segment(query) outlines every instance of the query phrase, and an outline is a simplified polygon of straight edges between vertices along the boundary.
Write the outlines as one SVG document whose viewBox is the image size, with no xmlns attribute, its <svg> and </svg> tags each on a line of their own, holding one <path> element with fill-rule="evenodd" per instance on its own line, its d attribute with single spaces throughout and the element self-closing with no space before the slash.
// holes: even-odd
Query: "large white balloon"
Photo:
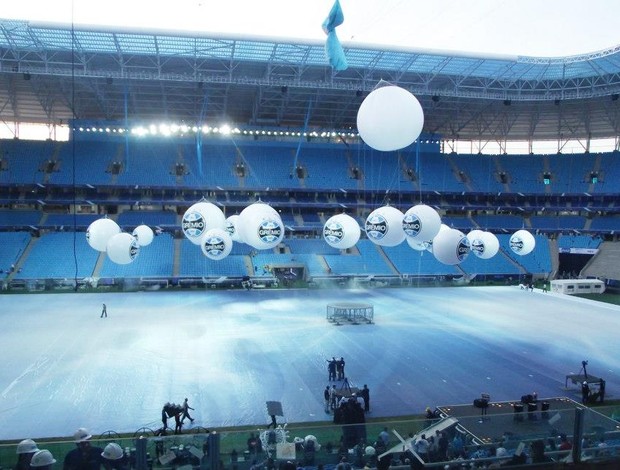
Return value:
<svg viewBox="0 0 620 470">
<path fill-rule="evenodd" d="M 365 230 L 368 237 L 373 243 L 383 246 L 395 246 L 403 242 L 405 238 L 402 222 L 404 215 L 401 211 L 394 207 L 390 206 L 384 206 L 375 210 L 369 214 L 365 222 Z"/>
<path fill-rule="evenodd" d="M 454 229 L 442 230 L 433 240 L 432 251 L 436 259 L 442 263 L 448 265 L 453 265 L 458 264 L 464 261 L 470 252 L 470 245 L 466 236 L 460 231 Z"/>
<path fill-rule="evenodd" d="M 225 222 L 225 229 L 228 233 L 233 241 L 238 242 L 243 242 L 241 235 L 241 231 L 237 228 L 239 223 L 239 215 L 234 214 L 228 217 Z"/>
<path fill-rule="evenodd" d="M 203 234 L 211 228 L 225 228 L 225 217 L 221 209 L 215 205 L 209 202 L 202 201 L 192 205 L 184 214 L 182 220 L 182 230 L 185 236 L 194 244 L 199 245 Z"/>
<path fill-rule="evenodd" d="M 471 251 L 476 256 L 482 259 L 489 259 L 496 255 L 499 249 L 499 241 L 493 233 L 479 230 L 476 229 L 471 231 L 466 235 L 470 243 Z"/>
<path fill-rule="evenodd" d="M 429 240 L 423 242 L 423 244 L 426 248 L 426 250 L 432 253 L 433 251 L 433 244 L 434 238 L 435 238 L 441 233 L 445 231 L 452 230 L 450 227 L 445 224 L 441 223 L 440 226 L 438 233 L 433 239 Z"/>
<path fill-rule="evenodd" d="M 357 126 L 359 134 L 366 144 L 377 150 L 384 151 L 393 151 L 407 147 L 418 138 L 422 130 L 424 122 L 424 116 L 422 108 L 416 97 L 408 91 L 397 86 L 391 85 L 380 87 L 371 92 L 364 100 L 360 106 L 357 116 Z"/>
<path fill-rule="evenodd" d="M 152 229 L 146 225 L 138 225 L 131 234 L 137 239 L 139 246 L 148 246 L 152 241 L 154 237 L 154 234 Z"/>
<path fill-rule="evenodd" d="M 340 249 L 345 249 L 353 247 L 359 240 L 361 232 L 358 222 L 352 217 L 346 214 L 337 214 L 327 220 L 323 228 L 323 238 L 332 247 Z"/>
<path fill-rule="evenodd" d="M 231 237 L 227 231 L 219 228 L 215 228 L 207 231 L 203 236 L 201 240 L 201 249 L 204 255 L 213 260 L 221 260 L 228 256 L 232 249 L 233 241 Z"/>
<path fill-rule="evenodd" d="M 121 232 L 121 230 L 117 223 L 110 219 L 106 218 L 102 218 L 94 221 L 89 226 L 86 232 L 86 239 L 90 246 L 96 250 L 105 253 L 109 239 L 115 235 Z"/>
<path fill-rule="evenodd" d="M 270 205 L 263 203 L 254 203 L 243 210 L 239 215 L 237 228 L 240 228 L 242 239 L 248 244 L 258 250 L 271 249 L 275 247 L 282 241 L 285 232 L 284 225 L 279 214 Z"/>
<path fill-rule="evenodd" d="M 128 233 L 119 233 L 110 238 L 107 244 L 107 254 L 111 261 L 117 264 L 128 264 L 134 261 L 139 253 L 140 247 L 135 237 Z"/>
<path fill-rule="evenodd" d="M 417 251 L 423 251 L 428 250 L 429 244 L 431 242 L 425 241 L 419 242 L 415 240 L 408 237 L 406 237 L 406 241 L 409 246 L 413 249 Z"/>
<path fill-rule="evenodd" d="M 412 207 L 405 212 L 402 224 L 404 232 L 407 237 L 419 242 L 433 239 L 439 232 L 441 224 L 441 218 L 437 211 L 428 205 L 420 204 Z"/>
<path fill-rule="evenodd" d="M 519 230 L 511 236 L 509 241 L 510 249 L 515 253 L 522 256 L 526 255 L 530 253 L 534 250 L 535 246 L 535 239 L 533 235 L 526 230 Z"/>
</svg>

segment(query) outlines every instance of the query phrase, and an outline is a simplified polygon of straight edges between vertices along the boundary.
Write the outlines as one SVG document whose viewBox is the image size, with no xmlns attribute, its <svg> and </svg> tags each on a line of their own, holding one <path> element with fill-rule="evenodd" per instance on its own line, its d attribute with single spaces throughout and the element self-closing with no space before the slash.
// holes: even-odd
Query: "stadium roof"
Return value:
<svg viewBox="0 0 620 470">
<path fill-rule="evenodd" d="M 50 25 L 14 20 L 0 20 L 0 118 L 6 121 L 60 122 L 73 118 L 139 122 L 173 120 L 194 123 L 226 121 L 236 125 L 321 129 L 355 129 L 357 110 L 362 100 L 382 80 L 402 86 L 418 96 L 425 113 L 425 131 L 450 138 L 496 140 L 564 139 L 618 136 L 620 125 L 620 46 L 589 54 L 559 58 L 512 56 L 488 56 L 345 44 L 348 70 L 337 72 L 328 65 L 323 43 L 232 37 L 220 37 L 176 32 L 111 29 Z"/>
</svg>

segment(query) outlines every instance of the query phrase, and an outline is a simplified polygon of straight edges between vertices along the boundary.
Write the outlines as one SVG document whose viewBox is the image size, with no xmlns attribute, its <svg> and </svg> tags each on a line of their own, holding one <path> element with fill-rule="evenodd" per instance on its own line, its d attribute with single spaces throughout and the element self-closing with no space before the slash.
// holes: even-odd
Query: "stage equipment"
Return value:
<svg viewBox="0 0 620 470">
<path fill-rule="evenodd" d="M 343 321 L 354 324 L 366 323 L 369 324 L 373 323 L 374 315 L 374 307 L 372 304 L 364 303 L 335 303 L 327 305 L 327 312 L 326 316 L 327 320 L 337 325 L 341 325 Z"/>
</svg>

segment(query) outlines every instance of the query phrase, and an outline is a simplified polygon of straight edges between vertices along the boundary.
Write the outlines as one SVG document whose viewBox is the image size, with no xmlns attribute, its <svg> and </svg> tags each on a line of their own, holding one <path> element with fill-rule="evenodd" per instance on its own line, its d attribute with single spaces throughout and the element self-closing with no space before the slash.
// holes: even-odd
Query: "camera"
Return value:
<svg viewBox="0 0 620 470">
<path fill-rule="evenodd" d="M 584 367 L 588 365 L 588 361 L 584 360 L 583 362 L 582 360 L 582 366 Z"/>
</svg>

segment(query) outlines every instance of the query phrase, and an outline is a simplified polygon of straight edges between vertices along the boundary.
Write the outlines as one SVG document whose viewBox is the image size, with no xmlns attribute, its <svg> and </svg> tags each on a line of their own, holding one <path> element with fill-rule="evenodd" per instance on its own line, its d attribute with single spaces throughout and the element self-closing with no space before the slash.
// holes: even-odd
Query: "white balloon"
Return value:
<svg viewBox="0 0 620 470">
<path fill-rule="evenodd" d="M 409 246 L 413 249 L 417 251 L 423 251 L 427 250 L 430 242 L 426 241 L 419 242 L 411 238 L 407 237 L 406 236 L 406 241 Z"/>
<path fill-rule="evenodd" d="M 441 218 L 437 211 L 428 205 L 420 204 L 412 207 L 405 212 L 403 220 L 403 229 L 407 237 L 417 241 L 432 240 L 439 232 L 441 224 Z"/>
<path fill-rule="evenodd" d="M 471 244 L 471 242 L 476 239 L 480 239 L 484 231 L 479 229 L 473 229 L 466 235 Z"/>
<path fill-rule="evenodd" d="M 470 242 L 471 250 L 474 254 L 476 256 L 482 259 L 489 259 L 496 255 L 499 249 L 499 241 L 493 233 L 479 230 L 473 230 L 468 233 L 467 237 Z"/>
<path fill-rule="evenodd" d="M 271 249 L 275 247 L 282 241 L 285 232 L 284 225 L 278 212 L 265 203 L 255 203 L 245 208 L 240 214 L 237 227 L 241 228 L 242 239 L 248 244 L 258 250 Z"/>
<path fill-rule="evenodd" d="M 182 230 L 185 236 L 194 244 L 199 245 L 202 235 L 211 228 L 225 228 L 225 216 L 219 207 L 209 202 L 202 201 L 191 205 L 184 214 L 182 220 Z"/>
<path fill-rule="evenodd" d="M 239 222 L 239 215 L 234 214 L 228 217 L 225 222 L 225 229 L 228 233 L 233 241 L 238 242 L 243 242 L 241 234 L 241 230 L 237 229 Z"/>
<path fill-rule="evenodd" d="M 433 240 L 432 252 L 436 259 L 442 263 L 448 265 L 453 265 L 458 264 L 464 261 L 470 252 L 470 246 L 469 241 L 463 233 L 454 229 L 442 230 Z"/>
<path fill-rule="evenodd" d="M 377 150 L 384 151 L 393 151 L 407 147 L 418 138 L 422 130 L 424 122 L 424 116 L 422 108 L 416 97 L 408 91 L 397 86 L 390 85 L 377 88 L 366 97 L 360 106 L 357 116 L 357 126 L 359 134 L 366 144 Z"/>
<path fill-rule="evenodd" d="M 115 235 L 121 232 L 121 230 L 117 223 L 110 219 L 106 218 L 103 218 L 96 220 L 90 224 L 86 232 L 86 239 L 90 246 L 96 250 L 101 252 L 105 252 L 109 239 Z"/>
<path fill-rule="evenodd" d="M 423 242 L 423 243 L 426 247 L 427 251 L 431 252 L 432 254 L 433 250 L 433 240 L 441 233 L 445 231 L 452 230 L 450 227 L 445 224 L 441 223 L 440 226 L 438 233 L 433 239 Z"/>
<path fill-rule="evenodd" d="M 346 214 L 337 214 L 337 215 L 330 217 L 326 222 L 323 228 L 323 238 L 332 247 L 340 249 L 345 249 L 353 247 L 359 240 L 361 234 L 361 230 L 357 221 L 352 217 Z"/>
<path fill-rule="evenodd" d="M 526 230 L 519 230 L 510 237 L 509 244 L 512 251 L 517 254 L 521 256 L 527 255 L 533 251 L 535 247 L 535 239 L 533 235 Z"/>
<path fill-rule="evenodd" d="M 219 260 L 223 259 L 229 255 L 232 249 L 233 241 L 228 232 L 224 229 L 215 228 L 207 231 L 202 237 L 200 246 L 204 255 L 213 260 Z"/>
<path fill-rule="evenodd" d="M 154 237 L 154 234 L 152 229 L 146 225 L 138 225 L 131 234 L 137 239 L 139 246 L 148 246 L 152 241 Z"/>
<path fill-rule="evenodd" d="M 140 247 L 135 237 L 128 233 L 119 233 L 110 238 L 107 244 L 107 254 L 111 261 L 117 264 L 128 264 L 134 261 L 139 253 Z"/>
<path fill-rule="evenodd" d="M 375 210 L 368 215 L 365 224 L 365 230 L 368 237 L 373 243 L 383 246 L 395 246 L 403 242 L 405 238 L 402 221 L 403 221 L 404 214 L 396 208 L 391 206 L 384 206 Z"/>
</svg>

